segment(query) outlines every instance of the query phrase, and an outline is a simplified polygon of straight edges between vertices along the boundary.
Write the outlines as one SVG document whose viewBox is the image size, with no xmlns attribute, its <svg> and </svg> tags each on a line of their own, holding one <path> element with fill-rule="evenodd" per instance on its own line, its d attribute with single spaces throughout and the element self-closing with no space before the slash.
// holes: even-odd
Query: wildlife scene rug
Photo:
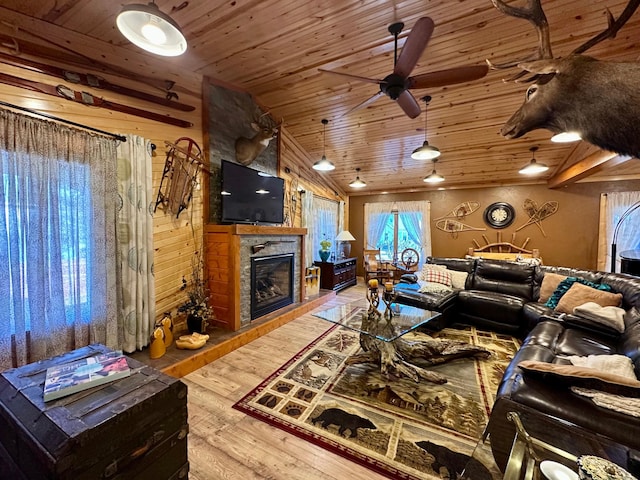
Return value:
<svg viewBox="0 0 640 480">
<path fill-rule="evenodd" d="M 425 381 L 416 382 L 408 378 L 390 377 L 381 373 L 379 366 L 372 364 L 346 365 L 345 360 L 360 350 L 359 333 L 335 325 L 292 358 L 235 404 L 234 408 L 340 455 L 393 479 L 458 479 L 466 466 L 464 478 L 478 480 L 502 478 L 493 461 L 489 449 L 482 444 L 476 448 L 488 419 L 498 385 L 508 363 L 519 347 L 518 339 L 470 327 L 430 332 L 431 337 L 458 340 L 484 347 L 492 353 L 488 358 L 459 358 L 443 364 L 423 367 L 442 373 L 449 381 L 440 385 Z M 417 339 L 425 333 L 413 332 L 403 336 L 405 340 Z"/>
</svg>

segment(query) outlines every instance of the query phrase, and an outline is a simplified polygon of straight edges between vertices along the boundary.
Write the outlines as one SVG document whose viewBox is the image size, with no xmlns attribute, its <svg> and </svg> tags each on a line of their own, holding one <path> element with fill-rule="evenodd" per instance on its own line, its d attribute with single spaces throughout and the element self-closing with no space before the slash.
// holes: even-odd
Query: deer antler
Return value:
<svg viewBox="0 0 640 480">
<path fill-rule="evenodd" d="M 580 54 L 607 38 L 615 38 L 618 31 L 629 19 L 633 14 L 640 4 L 640 0 L 630 0 L 623 11 L 616 21 L 608 8 L 606 9 L 608 24 L 608 28 L 581 45 L 571 52 L 572 55 Z"/>
<path fill-rule="evenodd" d="M 494 64 L 487 60 L 486 61 L 490 68 L 495 69 L 504 69 L 513 67 L 523 62 L 527 62 L 533 60 L 537 60 L 549 58 L 553 58 L 551 47 L 548 22 L 541 5 L 540 0 L 528 0 L 528 8 L 520 7 L 516 7 L 507 4 L 502 0 L 491 0 L 493 5 L 500 11 L 506 15 L 526 19 L 536 27 L 538 38 L 538 51 L 534 54 L 527 58 L 501 64 Z M 527 73 L 525 70 L 504 80 L 507 81 L 516 81 Z M 533 81 L 528 79 L 527 81 Z"/>
<path fill-rule="evenodd" d="M 487 60 L 486 61 L 491 69 L 504 69 L 516 66 L 524 62 L 534 60 L 549 59 L 553 58 L 551 48 L 548 22 L 541 6 L 540 0 L 528 0 L 528 8 L 516 7 L 507 4 L 502 0 L 491 0 L 493 5 L 500 11 L 509 16 L 526 19 L 535 26 L 538 34 L 538 52 L 528 58 L 501 64 L 494 64 Z M 630 18 L 640 4 L 640 0 L 630 0 L 621 15 L 616 20 L 607 8 L 608 28 L 573 50 L 570 55 L 577 55 L 582 53 L 607 38 L 614 38 L 618 31 Z M 535 74 L 523 80 L 519 80 L 528 73 L 524 70 L 504 80 L 505 82 L 512 81 L 530 82 L 538 79 L 541 75 Z"/>
</svg>

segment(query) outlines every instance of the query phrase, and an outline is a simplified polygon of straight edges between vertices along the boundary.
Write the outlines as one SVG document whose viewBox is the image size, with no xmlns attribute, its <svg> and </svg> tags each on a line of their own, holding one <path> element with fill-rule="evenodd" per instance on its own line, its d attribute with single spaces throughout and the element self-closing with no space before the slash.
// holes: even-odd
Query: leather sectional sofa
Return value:
<svg viewBox="0 0 640 480">
<path fill-rule="evenodd" d="M 534 430 L 547 428 L 549 416 L 570 423 L 575 436 L 555 439 L 562 449 L 562 442 L 570 444 L 580 438 L 601 435 L 627 448 L 622 449 L 631 459 L 627 467 L 637 472 L 638 468 L 632 464 L 640 447 L 640 418 L 596 405 L 591 399 L 577 394 L 572 387 L 595 387 L 627 397 L 640 398 L 640 384 L 627 387 L 598 380 L 586 380 L 554 372 L 541 372 L 531 366 L 535 364 L 557 371 L 572 365 L 567 356 L 610 355 L 623 355 L 632 360 L 636 377 L 640 379 L 640 278 L 629 275 L 551 266 L 540 266 L 517 262 L 482 259 L 429 258 L 427 263 L 443 265 L 450 270 L 464 271 L 468 273 L 464 289 L 443 293 L 419 293 L 415 276 L 404 276 L 396 286 L 397 302 L 443 312 L 441 325 L 469 324 L 522 338 L 522 346 L 505 371 L 499 387 L 487 429 L 495 459 L 501 468 L 505 466 L 515 433 L 515 425 L 507 419 L 507 412 L 517 411 Z M 625 310 L 623 327 L 618 329 L 569 313 L 562 313 L 538 301 L 546 274 L 551 279 L 554 275 L 577 278 L 590 285 L 604 284 L 610 286 L 610 292 L 622 296 L 621 307 Z M 616 458 L 623 467 L 628 458 Z M 614 458 L 620 452 L 607 454 Z"/>
</svg>

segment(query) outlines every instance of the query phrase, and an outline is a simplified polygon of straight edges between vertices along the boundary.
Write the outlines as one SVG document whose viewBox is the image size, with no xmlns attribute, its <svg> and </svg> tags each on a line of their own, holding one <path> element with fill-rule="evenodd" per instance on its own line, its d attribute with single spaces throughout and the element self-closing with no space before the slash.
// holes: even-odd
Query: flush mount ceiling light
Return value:
<svg viewBox="0 0 640 480">
<path fill-rule="evenodd" d="M 414 150 L 411 155 L 411 158 L 417 160 L 430 160 L 439 157 L 441 153 L 437 147 L 430 145 L 427 140 L 427 106 L 431 99 L 431 96 L 426 96 L 421 99 L 425 102 L 425 125 L 424 129 L 425 135 L 425 139 L 423 145 Z"/>
<path fill-rule="evenodd" d="M 357 175 L 355 180 L 350 183 L 349 186 L 353 188 L 362 188 L 366 186 L 366 182 L 362 181 L 359 177 L 358 175 Z M 360 171 L 360 168 L 355 169 L 357 173 Z"/>
<path fill-rule="evenodd" d="M 431 174 L 427 176 L 423 179 L 423 182 L 433 184 L 444 182 L 445 178 L 437 173 L 435 167 L 437 161 L 436 157 L 432 159 L 433 163 L 433 170 Z"/>
<path fill-rule="evenodd" d="M 328 123 L 328 119 L 322 119 L 321 121 L 323 125 L 323 154 L 320 161 L 314 162 L 313 169 L 320 171 L 330 171 L 335 169 L 335 165 L 326 158 L 325 151 L 325 142 L 326 126 Z"/>
<path fill-rule="evenodd" d="M 534 146 L 529 149 L 532 153 L 532 158 L 530 162 L 525 166 L 519 170 L 519 174 L 529 175 L 533 175 L 547 171 L 550 168 L 545 164 L 536 162 L 534 155 L 538 148 L 537 146 Z"/>
<path fill-rule="evenodd" d="M 582 139 L 580 133 L 573 131 L 575 132 L 565 132 L 559 133 L 555 135 L 550 140 L 555 143 L 568 143 L 578 141 Z"/>
<path fill-rule="evenodd" d="M 125 5 L 116 18 L 116 23 L 119 30 L 127 39 L 137 46 L 151 53 L 164 56 L 177 56 L 183 54 L 187 48 L 187 42 L 178 25 L 170 16 L 162 12 L 155 3 L 151 1 L 148 5 L 138 4 Z"/>
</svg>

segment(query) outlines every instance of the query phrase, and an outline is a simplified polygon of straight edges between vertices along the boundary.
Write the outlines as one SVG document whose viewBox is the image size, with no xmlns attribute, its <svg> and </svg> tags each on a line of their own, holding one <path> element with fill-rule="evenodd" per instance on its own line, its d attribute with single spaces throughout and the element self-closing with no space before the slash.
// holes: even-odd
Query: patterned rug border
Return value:
<svg viewBox="0 0 640 480">
<path fill-rule="evenodd" d="M 255 396 L 263 391 L 262 386 L 267 385 L 274 379 L 287 370 L 289 366 L 302 358 L 305 352 L 319 344 L 335 330 L 342 327 L 339 325 L 332 325 L 329 329 L 304 347 L 275 371 L 263 380 L 237 402 L 231 407 L 270 425 L 274 426 L 295 436 L 343 457 L 368 469 L 392 479 L 407 480 L 422 480 L 421 478 L 399 470 L 387 463 L 380 464 L 373 458 L 363 455 L 358 451 L 345 446 L 326 437 L 321 437 L 297 426 L 283 422 L 275 416 L 253 408 L 246 403 L 247 398 Z"/>
<path fill-rule="evenodd" d="M 389 457 L 381 456 L 376 449 L 370 450 L 359 448 L 363 445 L 352 445 L 331 436 L 307 427 L 308 420 L 315 410 L 324 403 L 324 399 L 332 397 L 353 405 L 361 404 L 361 408 L 370 412 L 377 411 L 382 417 L 393 418 L 400 422 L 402 432 L 408 432 L 410 437 L 394 437 L 394 442 L 403 441 L 403 454 L 407 455 L 406 442 L 411 442 L 411 435 L 422 430 L 413 430 L 414 428 L 425 429 L 421 432 L 430 431 L 451 439 L 455 442 L 460 441 L 469 445 L 469 440 L 477 435 L 477 431 L 471 438 L 469 432 L 448 427 L 443 424 L 428 422 L 424 426 L 410 414 L 404 414 L 396 408 L 389 410 L 376 405 L 376 401 L 370 403 L 361 400 L 354 395 L 349 395 L 351 387 L 339 389 L 334 388 L 344 375 L 351 375 L 346 373 L 347 364 L 341 363 L 337 364 L 337 368 L 330 377 L 318 376 L 314 375 L 327 375 L 321 372 L 317 374 L 317 369 L 306 369 L 310 358 L 310 353 L 317 351 L 323 354 L 329 348 L 329 360 L 333 357 L 330 353 L 334 347 L 333 342 L 337 335 L 342 338 L 341 330 L 343 329 L 341 325 L 331 325 L 328 329 L 303 347 L 258 384 L 233 405 L 232 408 L 301 439 L 353 462 L 387 478 L 402 480 L 421 480 L 441 478 L 437 472 L 440 467 L 434 465 L 442 465 L 447 467 L 447 471 L 451 471 L 451 466 L 457 468 L 454 464 L 450 465 L 439 463 L 441 451 L 452 447 L 438 447 L 439 441 L 435 439 L 435 445 L 430 442 L 417 442 L 417 447 L 426 451 L 427 455 L 431 454 L 437 460 L 430 465 L 436 471 L 432 474 L 415 465 L 423 465 L 424 458 L 414 464 L 396 460 L 392 462 Z M 291 404 L 291 399 L 295 402 L 291 405 L 295 408 L 302 408 L 295 403 L 302 401 L 305 409 L 309 408 L 313 409 L 304 414 L 304 420 L 296 421 L 297 416 L 293 416 L 289 419 L 283 415 L 288 404 Z M 491 393 L 485 389 L 489 384 L 478 382 L 479 389 L 476 395 L 482 398 L 480 402 L 488 418 L 491 408 Z M 311 382 L 316 378 L 320 379 L 325 378 L 323 387 L 305 380 L 301 382 L 297 375 L 301 374 L 298 369 L 300 365 L 305 365 L 305 374 L 303 378 L 307 379 L 311 378 Z M 312 400 L 308 400 L 303 396 L 296 397 L 299 388 L 304 390 L 308 388 L 317 393 L 318 397 Z M 486 378 L 491 374 L 474 359 L 476 378 Z M 473 329 L 469 332 L 462 331 L 470 335 L 473 344 L 486 336 L 477 334 L 482 330 Z M 293 389 L 280 390 L 273 387 L 284 381 L 283 387 L 288 388 L 292 382 Z M 463 446 L 462 453 L 458 454 L 458 450 L 452 450 L 454 456 L 469 455 Z M 492 334 L 491 338 L 500 342 L 505 340 L 504 336 Z M 265 403 L 275 394 L 277 403 Z M 400 448 L 400 443 L 393 443 L 388 446 L 393 449 Z M 419 443 L 427 443 L 431 446 L 427 448 Z M 429 406 L 429 400 L 424 400 L 425 406 Z M 347 380 L 347 385 L 356 385 Z M 392 393 L 402 391 L 393 389 Z M 342 347 L 337 352 L 343 352 Z M 328 360 L 323 355 L 321 359 Z M 437 395 L 434 399 L 439 402 Z M 384 433 L 384 428 L 379 432 Z M 312 377 L 306 377 L 309 373 Z M 408 403 L 409 408 L 412 403 Z M 439 409 L 441 404 L 437 404 Z"/>
</svg>

